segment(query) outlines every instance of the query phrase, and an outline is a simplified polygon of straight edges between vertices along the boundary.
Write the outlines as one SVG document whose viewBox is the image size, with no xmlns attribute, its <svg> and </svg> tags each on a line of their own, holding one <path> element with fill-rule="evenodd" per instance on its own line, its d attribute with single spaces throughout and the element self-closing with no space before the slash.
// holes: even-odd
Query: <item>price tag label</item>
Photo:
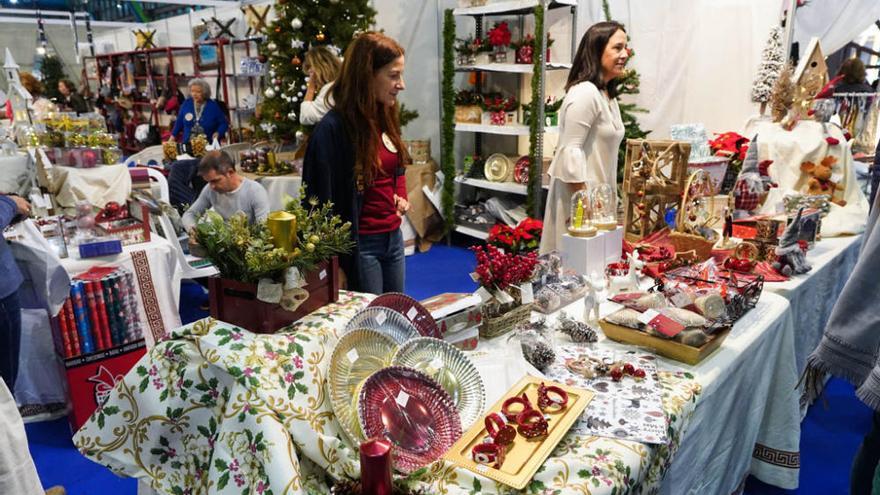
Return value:
<svg viewBox="0 0 880 495">
<path fill-rule="evenodd" d="M 320 280 L 324 280 L 327 276 L 327 272 L 326 270 L 322 270 L 319 274 L 319 278 Z"/>
<path fill-rule="evenodd" d="M 405 408 L 407 405 L 410 397 L 405 391 L 401 390 L 400 390 L 395 399 L 395 400 L 400 406 Z"/>
<path fill-rule="evenodd" d="M 346 356 L 349 361 L 349 362 L 353 363 L 357 361 L 359 357 L 359 355 L 356 349 L 351 349 L 347 354 L 346 352 Z"/>
<path fill-rule="evenodd" d="M 472 279 L 474 282 L 478 282 L 479 281 L 479 277 L 476 272 L 472 272 L 469 274 Z"/>
<path fill-rule="evenodd" d="M 512 296 L 505 291 L 498 291 L 496 297 L 499 301 L 499 302 L 503 304 L 507 304 L 513 302 L 514 300 Z"/>
<path fill-rule="evenodd" d="M 414 306 L 410 308 L 410 309 L 406 314 L 407 318 L 412 321 L 418 314 L 418 309 Z"/>
<path fill-rule="evenodd" d="M 385 313 L 381 312 L 377 315 L 376 319 L 377 323 L 381 326 L 386 321 L 387 317 Z"/>
<path fill-rule="evenodd" d="M 529 304 L 534 301 L 533 288 L 531 283 L 524 283 L 519 286 L 521 295 L 521 300 L 522 304 Z"/>
<path fill-rule="evenodd" d="M 684 326 L 668 317 L 659 313 L 654 309 L 647 310 L 639 316 L 639 321 L 649 326 L 658 332 L 669 337 L 673 337 L 684 330 Z"/>
<path fill-rule="evenodd" d="M 481 287 L 477 290 L 477 294 L 481 298 L 481 302 L 485 303 L 486 302 L 490 301 L 495 298 L 494 297 L 488 290 L 483 287 Z"/>
</svg>

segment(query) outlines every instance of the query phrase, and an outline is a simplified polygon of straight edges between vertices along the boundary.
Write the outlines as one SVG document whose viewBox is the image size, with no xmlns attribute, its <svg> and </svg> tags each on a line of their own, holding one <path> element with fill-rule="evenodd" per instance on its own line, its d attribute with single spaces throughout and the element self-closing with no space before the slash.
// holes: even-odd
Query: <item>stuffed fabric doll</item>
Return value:
<svg viewBox="0 0 880 495">
<path fill-rule="evenodd" d="M 802 249 L 798 240 L 801 228 L 801 220 L 803 209 L 802 207 L 798 212 L 794 220 L 788 225 L 777 246 L 774 251 L 778 259 L 771 265 L 778 272 L 786 276 L 805 273 L 810 271 L 813 267 L 807 262 L 805 253 Z"/>
</svg>

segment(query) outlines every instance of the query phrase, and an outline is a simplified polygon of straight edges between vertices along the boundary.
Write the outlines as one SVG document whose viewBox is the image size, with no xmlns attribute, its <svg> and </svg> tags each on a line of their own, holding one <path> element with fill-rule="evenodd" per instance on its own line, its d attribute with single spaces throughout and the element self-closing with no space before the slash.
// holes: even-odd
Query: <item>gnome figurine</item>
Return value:
<svg viewBox="0 0 880 495">
<path fill-rule="evenodd" d="M 735 185 L 733 190 L 735 198 L 735 209 L 739 211 L 737 217 L 747 215 L 752 211 L 760 207 L 766 197 L 766 193 L 768 188 L 762 175 L 758 157 L 758 143 L 756 134 L 750 143 Z M 764 168 L 766 174 L 768 162 Z"/>
<path fill-rule="evenodd" d="M 775 270 L 783 275 L 788 276 L 805 273 L 810 271 L 813 267 L 806 261 L 806 255 L 802 249 L 798 241 L 801 227 L 801 220 L 803 208 L 801 208 L 794 219 L 787 227 L 779 241 L 775 251 L 777 259 L 772 265 Z"/>
</svg>

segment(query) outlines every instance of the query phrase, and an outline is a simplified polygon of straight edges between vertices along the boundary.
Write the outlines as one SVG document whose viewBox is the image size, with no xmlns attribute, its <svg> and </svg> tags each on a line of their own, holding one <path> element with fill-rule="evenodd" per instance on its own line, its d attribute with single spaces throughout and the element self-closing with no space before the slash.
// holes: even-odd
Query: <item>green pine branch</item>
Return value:
<svg viewBox="0 0 880 495">
<path fill-rule="evenodd" d="M 443 38 L 443 68 L 441 89 L 442 93 L 442 132 L 441 155 L 441 167 L 444 177 L 442 192 L 442 206 L 445 223 L 446 233 L 450 233 L 454 227 L 454 179 L 456 171 L 454 152 L 454 116 L 455 112 L 454 67 L 455 20 L 451 9 L 446 9 L 444 15 Z"/>
<path fill-rule="evenodd" d="M 538 108 L 543 102 L 542 97 L 539 93 L 540 89 L 542 69 L 545 57 L 545 50 L 541 49 L 542 42 L 533 53 L 533 75 L 531 81 L 531 92 L 532 96 L 531 109 L 532 118 L 529 123 L 530 133 L 529 153 L 530 161 L 526 203 L 526 210 L 530 216 L 537 218 L 540 200 L 540 195 L 535 195 L 535 190 L 541 179 L 541 174 L 543 157 L 538 155 L 537 144 L 539 127 Z M 544 32 L 544 11 L 543 6 L 539 4 L 535 9 L 535 34 L 536 38 Z"/>
</svg>

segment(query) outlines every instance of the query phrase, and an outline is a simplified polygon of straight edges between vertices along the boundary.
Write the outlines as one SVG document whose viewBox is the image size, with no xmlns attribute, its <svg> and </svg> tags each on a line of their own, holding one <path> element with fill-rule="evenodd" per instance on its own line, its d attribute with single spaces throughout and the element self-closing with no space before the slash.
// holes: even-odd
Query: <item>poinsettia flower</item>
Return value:
<svg viewBox="0 0 880 495">
<path fill-rule="evenodd" d="M 506 46 L 510 44 L 512 35 L 508 27 L 508 23 L 505 21 L 498 23 L 487 33 L 489 43 L 493 46 Z"/>
</svg>

